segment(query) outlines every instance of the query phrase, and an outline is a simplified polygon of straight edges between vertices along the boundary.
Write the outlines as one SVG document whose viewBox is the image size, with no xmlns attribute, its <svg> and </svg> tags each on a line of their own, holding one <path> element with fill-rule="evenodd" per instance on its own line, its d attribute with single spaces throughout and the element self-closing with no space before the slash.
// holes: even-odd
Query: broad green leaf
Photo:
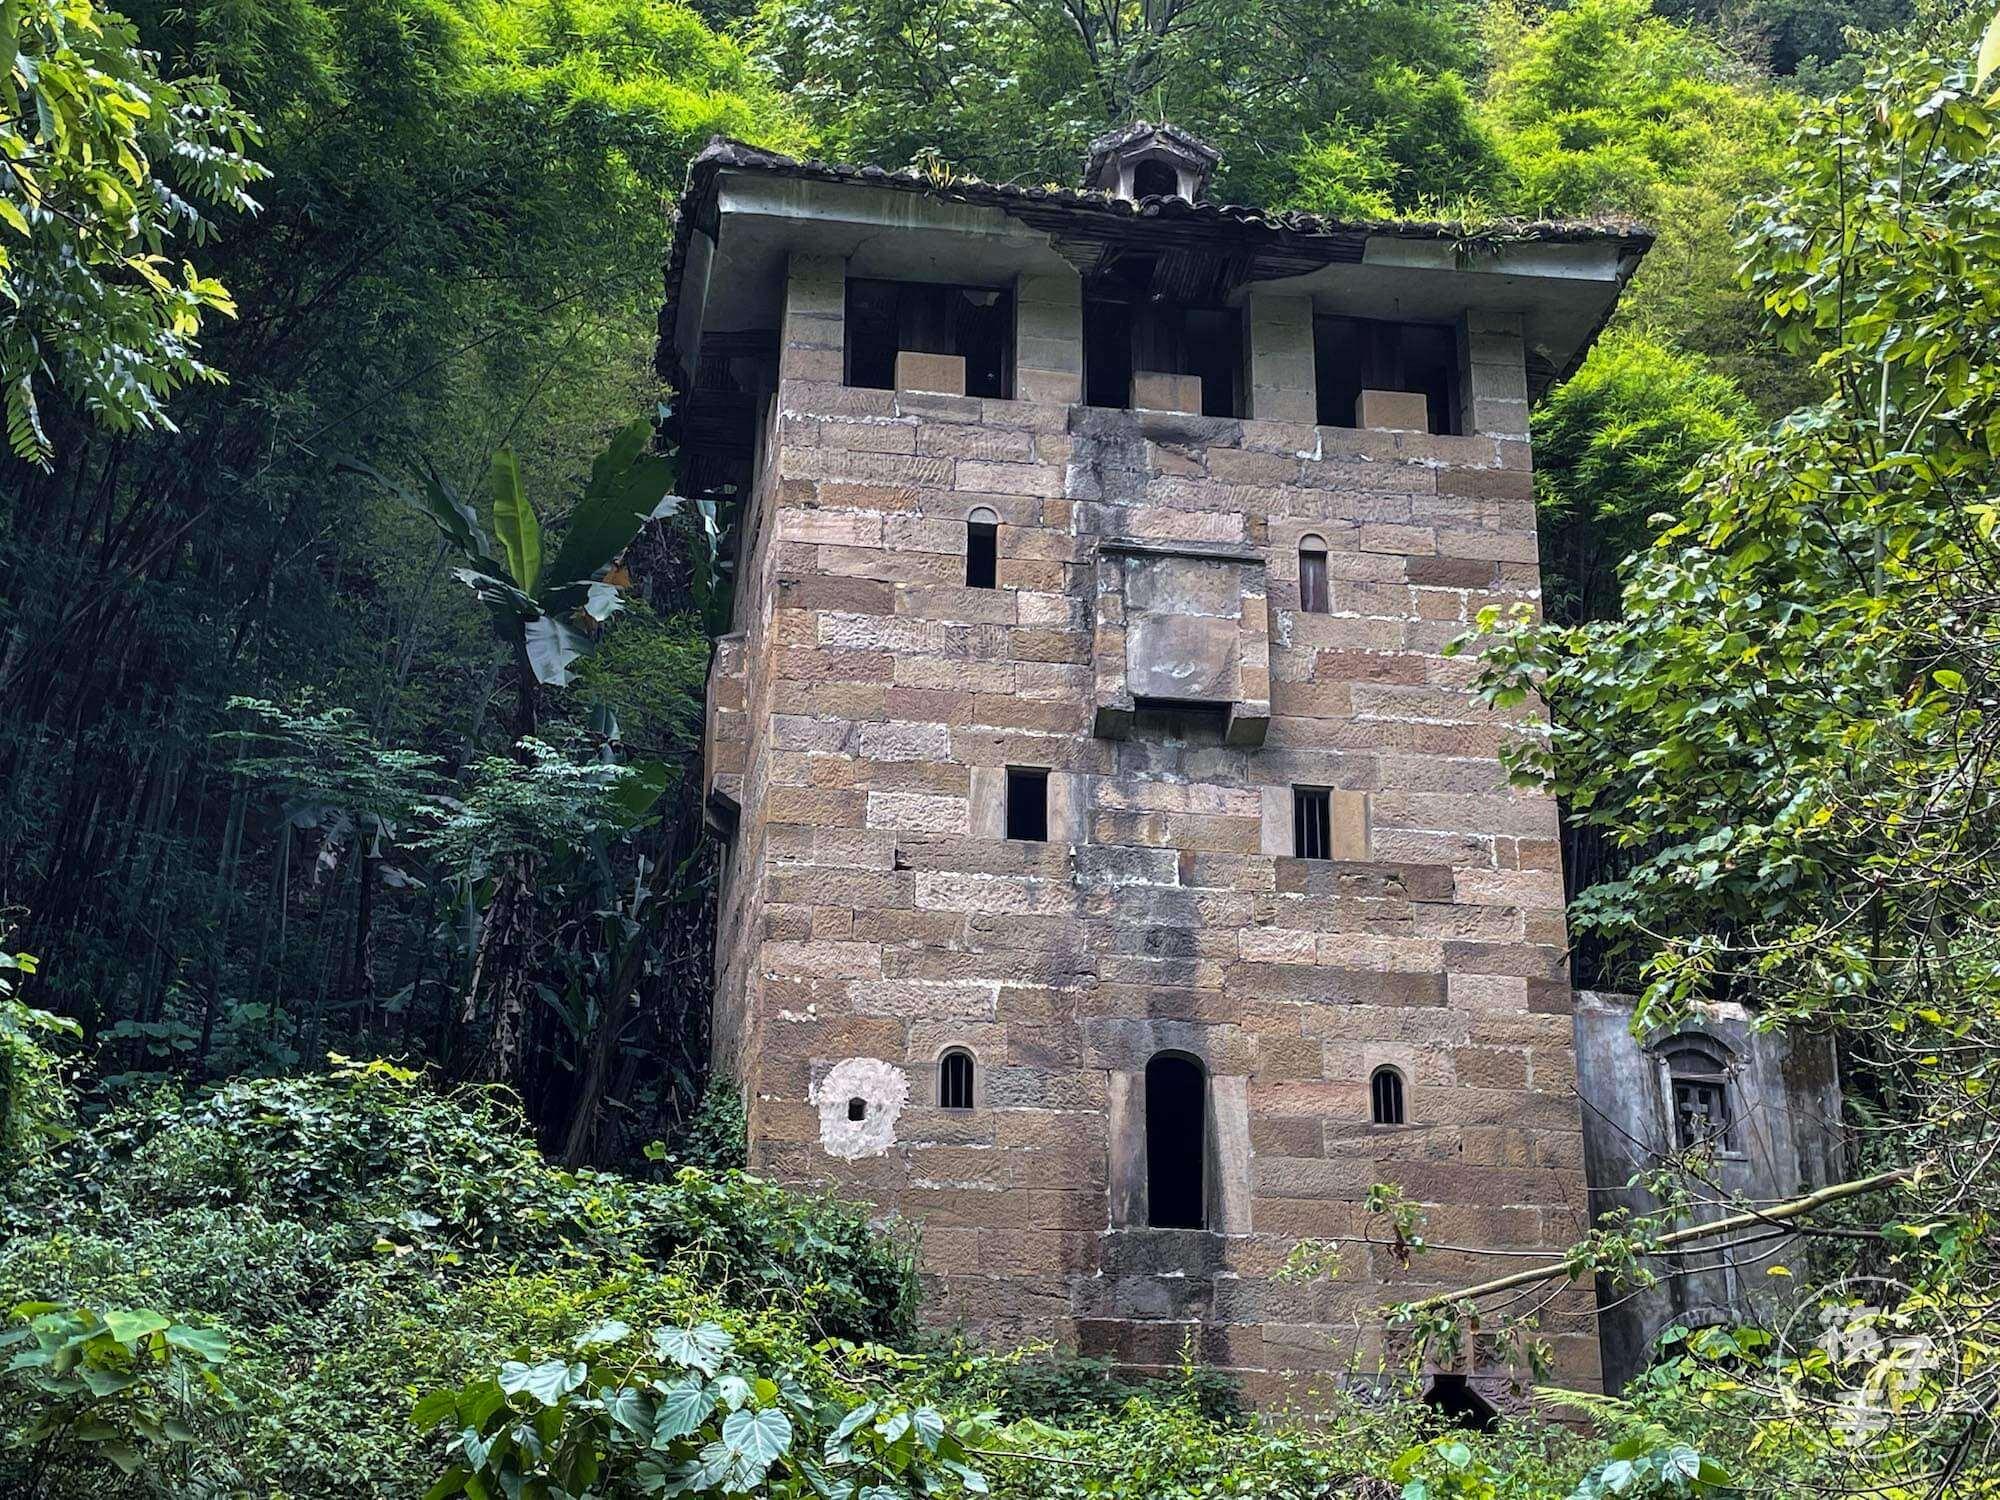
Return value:
<svg viewBox="0 0 2000 1500">
<path fill-rule="evenodd" d="M 629 1337 L 632 1331 L 630 1325 L 620 1320 L 612 1319 L 596 1324 L 577 1339 L 574 1347 L 580 1351 L 586 1349 L 619 1343 Z"/>
<path fill-rule="evenodd" d="M 509 1395 L 527 1394 L 544 1406 L 553 1406 L 585 1382 L 589 1368 L 582 1362 L 567 1362 L 557 1359 L 531 1365 L 511 1360 L 502 1366 L 499 1376 L 500 1388 Z"/>
<path fill-rule="evenodd" d="M 1987 25 L 1978 50 L 1975 71 L 1975 87 L 1983 88 L 1989 78 L 2000 65 L 2000 12 L 1996 12 Z"/>
<path fill-rule="evenodd" d="M 758 1466 L 767 1466 L 788 1451 L 792 1440 L 793 1428 L 790 1418 L 779 1409 L 766 1409 L 761 1411 L 739 1410 L 731 1413 L 723 1420 L 722 1441 L 733 1451 Z"/>
<path fill-rule="evenodd" d="M 522 488 L 517 459 L 510 449 L 501 449 L 493 458 L 489 478 L 495 527 L 512 580 L 526 595 L 535 596 L 542 572 L 542 539 L 539 521 Z"/>
<path fill-rule="evenodd" d="M 546 616 L 525 621 L 522 626 L 529 663 L 538 682 L 546 686 L 567 686 L 570 682 L 570 666 L 589 649 L 588 639 L 562 621 Z"/>
<path fill-rule="evenodd" d="M 418 1428 L 426 1431 L 457 1414 L 457 1392 L 449 1390 L 440 1390 L 420 1398 L 413 1407 L 411 1421 Z"/>
<path fill-rule="evenodd" d="M 654 1349 L 662 1360 L 686 1368 L 696 1368 L 712 1376 L 721 1361 L 734 1347 L 734 1337 L 726 1330 L 710 1321 L 691 1327 L 665 1326 L 654 1330 L 652 1337 Z"/>
<path fill-rule="evenodd" d="M 171 1320 L 154 1311 L 142 1309 L 113 1309 L 103 1314 L 106 1330 L 119 1342 L 129 1344 L 158 1332 L 164 1332 L 170 1325 Z"/>
<path fill-rule="evenodd" d="M 166 1341 L 169 1345 L 193 1354 L 210 1363 L 221 1363 L 229 1357 L 230 1343 L 228 1335 L 219 1330 L 190 1327 L 174 1323 L 166 1331 Z"/>
<path fill-rule="evenodd" d="M 695 1432 L 715 1410 L 715 1399 L 701 1375 L 689 1374 L 660 1390 L 656 1404 L 655 1425 L 656 1438 L 663 1443 Z"/>
</svg>

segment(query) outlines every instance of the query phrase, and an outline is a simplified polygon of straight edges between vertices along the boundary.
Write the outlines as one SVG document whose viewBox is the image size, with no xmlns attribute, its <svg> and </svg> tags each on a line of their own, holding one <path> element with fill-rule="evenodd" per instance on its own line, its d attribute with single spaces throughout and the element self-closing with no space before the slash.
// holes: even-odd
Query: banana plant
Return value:
<svg viewBox="0 0 2000 1500">
<path fill-rule="evenodd" d="M 679 469 L 676 457 L 648 452 L 654 429 L 641 418 L 621 430 L 593 463 L 590 479 L 553 554 L 548 557 L 539 517 L 525 494 L 516 457 L 508 448 L 495 454 L 488 474 L 494 534 L 489 537 L 475 510 L 427 460 L 421 484 L 408 486 L 354 460 L 341 465 L 370 478 L 405 506 L 430 520 L 460 559 L 453 574 L 472 588 L 491 615 L 497 635 L 511 646 L 524 673 L 524 723 L 517 726 L 517 736 L 533 733 L 532 687 L 568 685 L 571 665 L 591 648 L 589 638 L 575 622 L 580 618 L 602 623 L 623 606 L 622 584 L 605 576 L 645 523 L 673 514 L 688 502 L 672 493 Z"/>
</svg>

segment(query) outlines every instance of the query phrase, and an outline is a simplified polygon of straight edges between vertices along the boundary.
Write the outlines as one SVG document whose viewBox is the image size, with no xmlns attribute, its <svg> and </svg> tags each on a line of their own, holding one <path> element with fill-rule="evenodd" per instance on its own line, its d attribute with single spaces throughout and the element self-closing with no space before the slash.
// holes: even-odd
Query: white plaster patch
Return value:
<svg viewBox="0 0 2000 1500">
<path fill-rule="evenodd" d="M 835 1064 L 808 1095 L 820 1114 L 820 1140 L 828 1155 L 845 1160 L 885 1155 L 894 1141 L 894 1125 L 909 1097 L 909 1082 L 903 1069 L 876 1058 L 852 1057 Z"/>
</svg>

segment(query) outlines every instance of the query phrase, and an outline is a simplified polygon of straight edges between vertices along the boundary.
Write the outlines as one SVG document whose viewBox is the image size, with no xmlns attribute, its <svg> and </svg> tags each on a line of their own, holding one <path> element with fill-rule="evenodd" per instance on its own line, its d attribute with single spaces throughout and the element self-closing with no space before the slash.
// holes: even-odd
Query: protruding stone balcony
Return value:
<svg viewBox="0 0 2000 1500">
<path fill-rule="evenodd" d="M 1094 654 L 1096 693 L 1094 733 L 1106 738 L 1126 738 L 1139 707 L 1220 708 L 1226 712 L 1226 743 L 1251 747 L 1263 743 L 1270 718 L 1269 632 L 1264 558 L 1253 549 L 1218 544 L 1103 540 L 1098 543 Z"/>
</svg>

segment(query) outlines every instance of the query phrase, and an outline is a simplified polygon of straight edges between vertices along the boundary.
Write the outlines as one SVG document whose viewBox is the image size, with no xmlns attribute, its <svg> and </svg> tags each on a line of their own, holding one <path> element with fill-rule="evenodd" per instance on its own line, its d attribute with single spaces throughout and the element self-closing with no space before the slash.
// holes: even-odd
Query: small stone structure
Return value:
<svg viewBox="0 0 2000 1500">
<path fill-rule="evenodd" d="M 1586 1199 L 1554 803 L 1508 785 L 1497 752 L 1520 722 L 1477 701 L 1472 661 L 1444 653 L 1481 611 L 1539 597 L 1527 416 L 1532 396 L 1579 361 L 1650 240 L 1635 229 L 1530 224 L 1473 244 L 1455 226 L 1335 223 L 1207 203 L 1214 153 L 1182 132 L 1142 125 L 1101 141 L 1085 191 L 1011 187 L 794 161 L 723 141 L 697 159 L 679 215 L 662 318 L 661 371 L 677 389 L 687 486 L 738 486 L 736 630 L 718 643 L 708 690 L 707 799 L 725 840 L 715 1012 L 717 1066 L 743 1083 L 755 1171 L 859 1194 L 918 1224 L 939 1317 L 1003 1341 L 1044 1336 L 1142 1368 L 1175 1364 L 1187 1346 L 1265 1395 L 1296 1373 L 1368 1371 L 1384 1352 L 1378 1306 L 1487 1277 L 1582 1231 Z M 1563 1381 L 1594 1386 L 1599 1357 L 1590 1295 L 1560 1297 L 1544 1319 Z M 1397 1182 L 1448 1247 L 1406 1265 L 1364 1201 L 1373 1183 Z M 1341 1239 L 1339 1278 L 1299 1281 L 1280 1274 L 1301 1238 Z M 1492 1394 L 1507 1375 L 1478 1347 L 1461 1373 Z"/>
<path fill-rule="evenodd" d="M 1576 1031 L 1585 1152 L 1594 1216 L 1622 1209 L 1635 1216 L 1656 1212 L 1660 1204 L 1632 1179 L 1682 1161 L 1700 1169 L 1687 1183 L 1696 1205 L 1677 1223 L 1706 1223 L 1737 1210 L 1736 1204 L 1772 1205 L 1842 1179 L 1843 1157 L 1837 1067 L 1831 1037 L 1792 1030 L 1758 1031 L 1741 1005 L 1713 1005 L 1640 1038 L 1633 1034 L 1634 997 L 1583 990 L 1576 993 Z M 1783 1304 L 1783 1285 L 1765 1274 L 1770 1264 L 1783 1264 L 1797 1241 L 1788 1235 L 1727 1255 L 1694 1256 L 1657 1268 L 1665 1277 L 1654 1289 L 1600 1286 L 1602 1359 L 1607 1387 L 1615 1390 L 1644 1368 L 1660 1332 L 1675 1324 L 1692 1329 L 1772 1312 Z"/>
</svg>

